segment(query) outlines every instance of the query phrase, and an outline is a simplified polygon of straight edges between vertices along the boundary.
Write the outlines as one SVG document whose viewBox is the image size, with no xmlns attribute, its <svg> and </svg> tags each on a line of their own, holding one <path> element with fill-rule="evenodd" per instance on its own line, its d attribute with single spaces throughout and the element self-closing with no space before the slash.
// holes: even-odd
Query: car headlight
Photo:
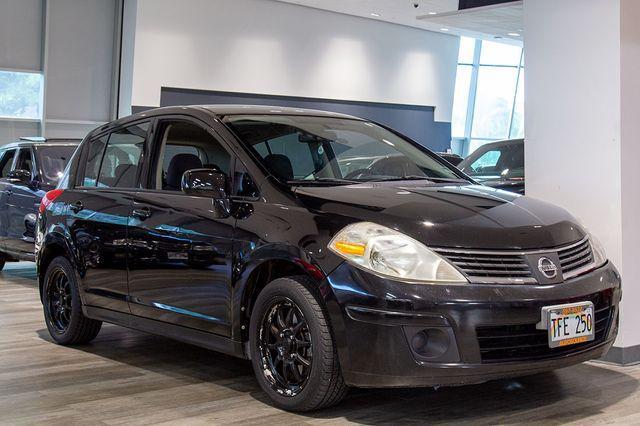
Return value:
<svg viewBox="0 0 640 426">
<path fill-rule="evenodd" d="M 593 254 L 594 262 L 596 268 L 604 265 L 607 261 L 607 257 L 604 249 L 602 245 L 598 239 L 594 235 L 589 235 L 589 239 Z"/>
<path fill-rule="evenodd" d="M 467 283 L 466 278 L 454 267 L 444 259 L 418 241 L 406 235 L 392 229 L 370 222 L 360 222 L 345 227 L 332 239 L 328 246 L 333 252 L 360 267 L 387 276 L 410 281 L 434 283 Z"/>
</svg>

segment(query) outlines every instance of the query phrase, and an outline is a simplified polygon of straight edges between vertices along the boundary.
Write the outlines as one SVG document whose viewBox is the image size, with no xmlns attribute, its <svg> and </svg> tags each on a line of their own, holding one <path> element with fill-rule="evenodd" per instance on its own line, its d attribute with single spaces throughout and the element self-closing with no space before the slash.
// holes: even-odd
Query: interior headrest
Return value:
<svg viewBox="0 0 640 426">
<path fill-rule="evenodd" d="M 171 160 L 167 171 L 166 184 L 169 189 L 180 190 L 182 175 L 188 170 L 202 168 L 202 162 L 197 155 L 188 153 L 176 154 Z"/>
<path fill-rule="evenodd" d="M 284 180 L 288 180 L 293 179 L 294 175 L 291 161 L 287 156 L 280 154 L 269 154 L 264 159 L 267 166 L 272 173 L 277 177 Z"/>
</svg>

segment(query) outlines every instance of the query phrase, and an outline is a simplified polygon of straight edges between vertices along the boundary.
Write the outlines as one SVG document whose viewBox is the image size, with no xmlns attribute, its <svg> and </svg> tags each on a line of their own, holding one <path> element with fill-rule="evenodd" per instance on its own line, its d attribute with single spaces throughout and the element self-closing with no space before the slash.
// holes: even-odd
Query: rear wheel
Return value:
<svg viewBox="0 0 640 426">
<path fill-rule="evenodd" d="M 59 344 L 68 345 L 88 343 L 96 337 L 100 330 L 102 323 L 85 317 L 83 313 L 74 268 L 64 257 L 57 257 L 49 264 L 44 278 L 43 299 L 44 316 L 51 337 Z"/>
<path fill-rule="evenodd" d="M 338 403 L 345 396 L 347 389 L 342 377 L 336 351 L 327 317 L 317 298 L 311 292 L 313 284 L 308 278 L 302 277 L 280 278 L 269 283 L 259 295 L 251 316 L 250 341 L 253 367 L 260 386 L 275 403 L 279 407 L 294 411 L 308 411 L 327 407 Z"/>
</svg>

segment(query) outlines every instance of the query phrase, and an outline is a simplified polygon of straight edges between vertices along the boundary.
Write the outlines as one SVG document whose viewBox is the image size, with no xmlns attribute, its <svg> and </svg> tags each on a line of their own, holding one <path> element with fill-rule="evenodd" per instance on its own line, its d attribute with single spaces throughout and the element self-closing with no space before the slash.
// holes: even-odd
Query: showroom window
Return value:
<svg viewBox="0 0 640 426">
<path fill-rule="evenodd" d="M 21 119 L 27 119 L 40 120 L 42 113 L 42 106 L 43 98 L 42 94 L 43 86 L 43 77 L 41 73 L 37 72 L 28 72 L 5 70 L 0 70 L 0 117 L 4 118 Z"/>
<path fill-rule="evenodd" d="M 498 140 L 524 137 L 524 74 L 523 51 L 521 47 L 507 44 L 461 37 L 457 71 L 452 120 L 452 146 L 455 152 L 465 156 L 486 143 Z"/>
</svg>

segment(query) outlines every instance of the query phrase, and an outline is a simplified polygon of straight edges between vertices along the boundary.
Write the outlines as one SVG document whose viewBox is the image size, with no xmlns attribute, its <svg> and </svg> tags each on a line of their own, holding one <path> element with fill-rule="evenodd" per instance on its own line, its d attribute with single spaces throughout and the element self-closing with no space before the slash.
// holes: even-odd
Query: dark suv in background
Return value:
<svg viewBox="0 0 640 426">
<path fill-rule="evenodd" d="M 34 236 L 36 217 L 42 196 L 56 186 L 62 173 L 81 139 L 23 138 L 17 142 L 5 145 L 0 147 L 0 270 L 6 261 L 27 260 L 34 261 Z"/>
<path fill-rule="evenodd" d="M 37 271 L 46 324 L 53 339 L 64 346 L 89 342 L 98 334 L 103 321 L 158 334 L 251 360 L 260 386 L 278 406 L 293 410 L 311 410 L 338 403 L 349 386 L 384 387 L 459 385 L 556 369 L 602 356 L 615 340 L 621 288 L 619 275 L 600 246 L 568 212 L 550 204 L 479 185 L 437 155 L 396 132 L 366 120 L 326 112 L 263 106 L 193 106 L 155 109 L 112 122 L 89 133 L 77 151 L 58 187 L 44 196 L 36 234 Z"/>
<path fill-rule="evenodd" d="M 524 139 L 509 140 L 494 142 L 483 145 L 477 149 L 456 166 L 464 172 L 478 182 L 490 187 L 504 190 L 520 194 L 525 194 L 524 147 Z"/>
</svg>

